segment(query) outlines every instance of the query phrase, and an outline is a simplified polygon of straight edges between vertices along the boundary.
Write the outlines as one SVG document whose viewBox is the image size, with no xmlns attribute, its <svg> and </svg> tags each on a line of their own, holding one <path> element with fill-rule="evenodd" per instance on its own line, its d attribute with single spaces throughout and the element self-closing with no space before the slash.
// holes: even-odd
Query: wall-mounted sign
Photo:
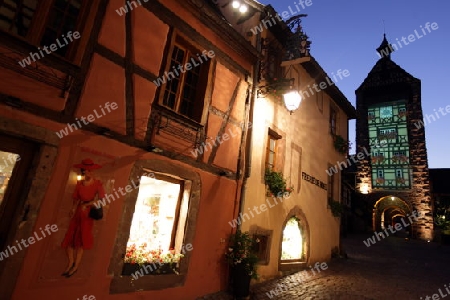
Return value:
<svg viewBox="0 0 450 300">
<path fill-rule="evenodd" d="M 318 186 L 319 187 L 325 190 L 327 190 L 327 184 L 312 176 L 304 172 L 302 172 L 302 179 L 311 183 Z"/>
</svg>

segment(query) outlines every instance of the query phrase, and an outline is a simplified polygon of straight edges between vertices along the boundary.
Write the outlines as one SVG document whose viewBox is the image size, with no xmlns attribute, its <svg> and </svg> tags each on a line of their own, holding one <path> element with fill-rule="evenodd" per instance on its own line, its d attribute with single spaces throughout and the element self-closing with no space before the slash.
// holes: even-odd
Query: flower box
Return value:
<svg viewBox="0 0 450 300">
<path fill-rule="evenodd" d="M 408 161 L 408 157 L 404 155 L 394 155 L 392 158 L 392 162 L 395 163 L 407 163 Z"/>
<path fill-rule="evenodd" d="M 405 111 L 400 112 L 398 114 L 398 118 L 402 118 L 406 116 L 407 114 L 407 112 Z"/>
<path fill-rule="evenodd" d="M 289 193 L 290 194 L 293 190 L 293 186 L 287 187 L 286 179 L 283 177 L 283 173 L 282 172 L 278 172 L 267 169 L 265 173 L 265 185 L 266 183 L 268 189 L 266 192 L 266 196 L 269 197 L 283 197 L 285 193 Z"/>
<path fill-rule="evenodd" d="M 396 179 L 396 183 L 399 184 L 405 184 L 405 179 L 400 177 L 397 177 Z"/>
<path fill-rule="evenodd" d="M 385 179 L 383 178 L 377 178 L 376 181 L 377 184 L 384 184 L 385 183 Z"/>
<path fill-rule="evenodd" d="M 178 274 L 177 265 L 176 263 L 161 263 L 163 264 L 155 263 L 146 263 L 142 264 L 130 263 L 124 263 L 122 271 L 122 275 L 129 275 L 136 274 L 136 272 L 140 273 L 144 275 L 157 275 L 174 274 Z"/>
<path fill-rule="evenodd" d="M 372 156 L 371 160 L 373 164 L 377 163 L 381 163 L 384 162 L 385 158 L 384 156 Z"/>
</svg>

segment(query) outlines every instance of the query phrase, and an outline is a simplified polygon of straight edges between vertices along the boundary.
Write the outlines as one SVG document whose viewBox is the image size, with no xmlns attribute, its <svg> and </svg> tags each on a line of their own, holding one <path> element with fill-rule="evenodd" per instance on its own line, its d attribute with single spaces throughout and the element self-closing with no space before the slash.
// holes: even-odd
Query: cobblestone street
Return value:
<svg viewBox="0 0 450 300">
<path fill-rule="evenodd" d="M 300 281 L 306 273 L 311 274 L 311 271 L 303 271 L 292 275 L 253 286 L 251 299 L 271 299 L 266 293 L 276 288 L 279 295 L 272 294 L 272 299 L 359 299 L 378 299 L 382 300 L 391 299 L 419 299 L 430 300 L 442 299 L 448 295 L 446 288 L 450 291 L 450 246 L 442 246 L 436 243 L 431 243 L 415 240 L 408 240 L 398 237 L 389 237 L 369 247 L 365 246 L 363 242 L 370 235 L 352 235 L 343 239 L 344 248 L 348 255 L 348 259 L 335 259 L 330 262 L 327 270 L 307 280 Z M 225 293 L 220 293 L 201 298 L 211 300 L 234 299 Z M 289 287 L 281 291 L 279 283 Z M 432 298 L 433 294 L 439 295 Z M 296 285 L 292 284 L 295 280 Z"/>
</svg>

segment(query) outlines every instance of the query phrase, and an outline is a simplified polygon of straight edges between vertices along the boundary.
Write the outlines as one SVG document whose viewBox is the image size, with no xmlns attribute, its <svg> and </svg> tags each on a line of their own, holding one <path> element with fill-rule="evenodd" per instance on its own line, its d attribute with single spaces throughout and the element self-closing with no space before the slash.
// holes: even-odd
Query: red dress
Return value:
<svg viewBox="0 0 450 300">
<path fill-rule="evenodd" d="M 70 247 L 75 248 L 91 249 L 93 245 L 93 234 L 92 232 L 94 220 L 89 217 L 89 212 L 92 205 L 82 209 L 81 203 L 94 200 L 96 194 L 98 193 L 98 199 L 104 198 L 105 194 L 101 180 L 95 180 L 91 185 L 85 186 L 80 182 L 77 183 L 73 196 L 74 201 L 81 200 L 72 218 L 68 229 L 64 239 L 61 245 L 64 248 Z"/>
</svg>

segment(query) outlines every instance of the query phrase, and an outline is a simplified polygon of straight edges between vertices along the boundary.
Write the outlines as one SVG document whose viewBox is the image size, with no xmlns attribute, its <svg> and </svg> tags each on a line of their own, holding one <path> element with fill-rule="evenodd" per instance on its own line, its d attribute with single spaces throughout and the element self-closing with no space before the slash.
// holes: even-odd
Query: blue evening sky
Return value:
<svg viewBox="0 0 450 300">
<path fill-rule="evenodd" d="M 450 50 L 450 1 L 444 0 L 421 1 L 415 0 L 382 0 L 374 1 L 352 0 L 339 1 L 331 0 L 312 0 L 312 5 L 302 8 L 298 0 L 259 0 L 264 4 L 271 4 L 279 13 L 290 10 L 297 12 L 296 4 L 300 9 L 300 13 L 309 14 L 302 20 L 303 27 L 312 42 L 311 53 L 330 77 L 340 69 L 349 71 L 351 75 L 335 82 L 339 88 L 355 107 L 355 91 L 363 81 L 379 58 L 375 50 L 381 43 L 383 36 L 383 19 L 388 41 L 393 45 L 399 41 L 403 47 L 391 55 L 391 59 L 413 76 L 420 79 L 422 83 L 422 107 L 424 115 L 436 113 L 440 107 L 444 108 L 445 116 L 438 112 L 440 118 L 425 126 L 429 165 L 432 168 L 450 168 L 450 113 L 445 113 L 445 107 L 450 104 L 449 92 L 450 84 L 450 64 L 449 60 Z M 424 28 L 427 22 L 438 24 L 438 28 L 424 35 L 420 26 Z M 350 139 L 354 146 L 355 134 L 355 119 L 350 124 Z M 408 35 L 414 34 L 416 29 L 421 37 L 412 42 L 407 41 Z M 406 38 L 407 46 L 401 41 L 402 37 Z M 355 151 L 353 145 L 351 152 Z"/>
</svg>

